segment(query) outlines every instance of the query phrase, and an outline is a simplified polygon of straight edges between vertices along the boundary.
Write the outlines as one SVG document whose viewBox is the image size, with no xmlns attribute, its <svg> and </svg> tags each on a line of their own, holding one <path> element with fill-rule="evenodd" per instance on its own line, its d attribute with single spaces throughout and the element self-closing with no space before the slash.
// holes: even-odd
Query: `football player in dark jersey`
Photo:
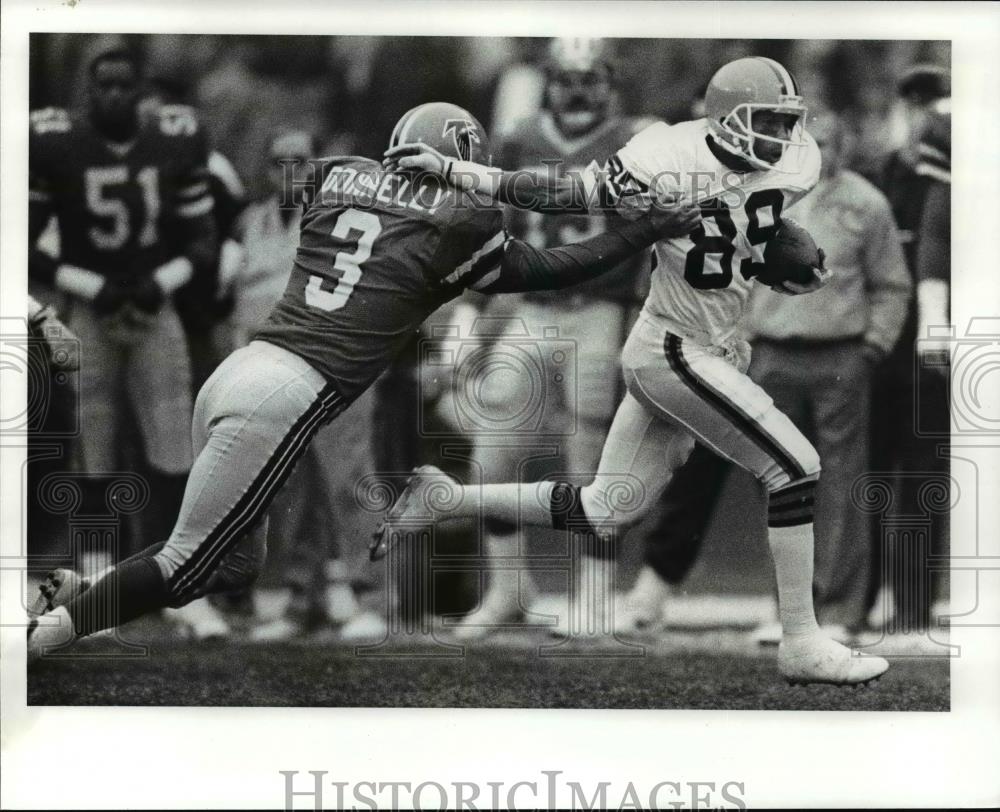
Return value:
<svg viewBox="0 0 1000 812">
<path fill-rule="evenodd" d="M 265 555 L 265 530 L 261 524 L 266 508 L 319 428 L 331 421 L 373 383 L 418 326 L 441 305 L 470 288 L 487 294 L 564 287 L 597 275 L 664 236 L 686 234 L 698 223 L 699 211 L 685 204 L 655 206 L 645 218 L 613 228 L 578 244 L 540 251 L 505 234 L 500 210 L 483 196 L 457 191 L 433 175 L 388 170 L 365 158 L 338 158 L 322 162 L 321 183 L 302 219 L 300 243 L 284 296 L 250 345 L 231 354 L 208 380 L 197 398 L 192 429 L 197 452 L 176 526 L 168 539 L 120 563 L 91 585 L 69 569 L 49 573 L 33 611 L 51 613 L 55 622 L 29 624 L 29 657 L 168 605 L 181 606 L 204 594 L 243 587 L 257 576 Z M 429 103 L 409 111 L 395 127 L 390 146 L 424 141 L 451 156 L 484 160 L 490 155 L 484 131 L 469 113 L 451 104 Z"/>
<path fill-rule="evenodd" d="M 491 300 L 485 306 L 485 323 L 494 328 L 497 364 L 512 351 L 507 340 L 522 341 L 525 328 L 535 337 L 555 327 L 561 340 L 568 339 L 574 348 L 576 376 L 561 376 L 561 385 L 551 385 L 545 394 L 555 406 L 544 410 L 546 418 L 532 433 L 498 438 L 498 430 L 479 435 L 475 458 L 486 481 L 514 480 L 529 458 L 537 455 L 539 438 L 560 443 L 561 470 L 581 473 L 594 470 L 622 392 L 606 383 L 620 378 L 618 348 L 624 343 L 632 317 L 640 308 L 646 292 L 650 257 L 633 256 L 613 271 L 563 294 L 544 291 Z M 546 66 L 545 103 L 543 109 L 514 123 L 499 147 L 499 166 L 560 175 L 581 174 L 590 163 L 602 161 L 654 120 L 622 116 L 614 113 L 614 71 L 608 44 L 600 38 L 557 38 L 550 43 Z M 519 619 L 535 591 L 528 566 L 510 568 L 523 546 L 515 529 L 489 520 L 485 531 L 488 555 L 503 562 L 503 568 L 491 571 L 489 585 L 479 610 L 466 616 L 454 632 L 459 639 L 476 639 Z M 506 221 L 510 232 L 543 249 L 597 234 L 606 227 L 607 219 L 582 215 L 554 217 L 535 211 L 506 210 Z M 570 612 L 610 615 L 612 593 L 596 589 L 611 587 L 611 545 L 591 548 L 577 563 Z M 529 370 L 484 376 L 482 410 L 497 413 L 497 425 L 502 425 L 512 403 L 524 403 L 532 386 Z M 566 619 L 552 631 L 565 634 Z"/>
<path fill-rule="evenodd" d="M 198 122 L 189 107 L 164 107 L 147 119 L 138 114 L 140 78 L 136 56 L 118 44 L 100 49 L 89 64 L 88 105 L 79 113 L 56 108 L 41 109 L 31 114 L 29 144 L 29 208 L 30 274 L 38 281 L 54 286 L 66 296 L 66 321 L 86 348 L 80 373 L 81 447 L 83 467 L 92 475 L 118 469 L 125 412 L 131 408 L 141 435 L 155 499 L 146 514 L 156 538 L 167 532 L 174 522 L 192 457 L 189 429 L 192 404 L 191 375 L 183 329 L 169 296 L 214 260 L 216 251 L 211 198 L 206 178 L 206 148 Z M 57 218 L 60 252 L 55 259 L 34 246 L 50 218 Z M 93 481 L 85 510 L 102 512 L 106 509 L 99 481 Z"/>
</svg>

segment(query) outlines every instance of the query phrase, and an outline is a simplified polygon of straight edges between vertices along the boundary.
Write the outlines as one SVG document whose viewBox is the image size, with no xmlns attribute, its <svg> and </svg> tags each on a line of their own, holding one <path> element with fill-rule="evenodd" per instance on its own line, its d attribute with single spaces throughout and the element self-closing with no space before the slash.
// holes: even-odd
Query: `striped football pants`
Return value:
<svg viewBox="0 0 1000 812">
<path fill-rule="evenodd" d="M 583 508 L 592 521 L 605 521 L 627 527 L 640 521 L 656 503 L 675 470 L 688 458 L 696 440 L 753 474 L 769 492 L 769 524 L 777 527 L 812 522 L 812 493 L 821 468 L 817 452 L 796 426 L 774 404 L 770 396 L 715 349 L 678 337 L 645 313 L 634 326 L 622 354 L 622 366 L 628 391 L 614 418 L 594 481 L 582 490 Z"/>
<path fill-rule="evenodd" d="M 303 359 L 268 342 L 254 341 L 230 355 L 207 380 L 195 403 L 192 436 L 196 457 L 190 473 L 177 523 L 168 541 L 155 558 L 168 587 L 172 606 L 181 606 L 205 594 L 242 588 L 257 578 L 266 554 L 266 509 L 319 429 L 343 410 L 346 404 L 328 381 Z"/>
</svg>

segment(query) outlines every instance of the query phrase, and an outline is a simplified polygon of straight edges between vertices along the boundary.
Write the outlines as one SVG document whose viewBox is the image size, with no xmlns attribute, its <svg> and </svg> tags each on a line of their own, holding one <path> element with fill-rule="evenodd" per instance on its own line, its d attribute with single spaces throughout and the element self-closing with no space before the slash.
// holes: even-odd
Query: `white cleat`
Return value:
<svg viewBox="0 0 1000 812">
<path fill-rule="evenodd" d="M 356 643 L 369 642 L 377 642 L 385 639 L 388 635 L 388 626 L 384 617 L 373 611 L 366 611 L 358 614 L 345 623 L 340 631 L 340 636 L 343 641 Z"/>
<path fill-rule="evenodd" d="M 668 600 L 679 592 L 677 588 L 665 582 L 650 566 L 644 565 L 633 587 L 616 605 L 616 625 L 618 630 L 626 634 L 647 634 L 656 632 L 664 627 L 666 620 L 666 609 Z"/>
<path fill-rule="evenodd" d="M 65 647 L 71 644 L 76 638 L 69 615 L 65 608 L 59 606 L 41 618 L 35 616 L 30 620 L 27 632 L 27 658 L 29 665 L 44 655 Z"/>
<path fill-rule="evenodd" d="M 298 638 L 304 635 L 305 631 L 302 624 L 286 616 L 282 616 L 271 621 L 254 627 L 250 633 L 250 639 L 254 642 L 282 642 Z"/>
<path fill-rule="evenodd" d="M 881 657 L 859 654 L 827 637 L 820 632 L 806 636 L 783 639 L 779 645 L 778 656 L 779 673 L 792 685 L 819 684 L 852 685 L 866 684 L 878 678 L 888 670 L 889 663 Z"/>
<path fill-rule="evenodd" d="M 229 636 L 231 632 L 229 624 L 225 618 L 210 602 L 207 598 L 201 598 L 178 608 L 167 609 L 165 613 L 168 620 L 175 624 L 180 632 L 189 639 L 199 641 L 224 638 Z"/>
<path fill-rule="evenodd" d="M 896 616 L 894 592 L 891 587 L 884 585 L 879 590 L 873 605 L 867 617 L 867 624 L 869 628 L 876 630 L 892 628 Z"/>
<path fill-rule="evenodd" d="M 436 487 L 458 488 L 459 482 L 435 466 L 427 465 L 415 468 L 408 479 L 404 490 L 388 511 L 386 518 L 375 531 L 369 549 L 370 561 L 378 561 L 385 557 L 397 542 L 400 534 L 394 527 L 398 525 L 405 528 L 406 532 L 413 532 L 421 527 L 433 525 L 437 518 L 433 510 L 433 502 L 440 502 L 439 494 L 431 493 L 430 489 Z"/>
<path fill-rule="evenodd" d="M 74 570 L 67 568 L 58 568 L 48 572 L 39 587 L 39 593 L 28 608 L 29 617 L 37 617 L 48 613 L 60 606 L 64 605 L 88 589 L 91 582 Z"/>
<path fill-rule="evenodd" d="M 492 600 L 487 599 L 480 608 L 464 616 L 460 622 L 452 628 L 452 633 L 456 640 L 466 642 L 481 640 L 502 629 L 515 625 L 519 628 L 533 628 L 522 622 L 526 613 L 515 600 Z"/>
</svg>

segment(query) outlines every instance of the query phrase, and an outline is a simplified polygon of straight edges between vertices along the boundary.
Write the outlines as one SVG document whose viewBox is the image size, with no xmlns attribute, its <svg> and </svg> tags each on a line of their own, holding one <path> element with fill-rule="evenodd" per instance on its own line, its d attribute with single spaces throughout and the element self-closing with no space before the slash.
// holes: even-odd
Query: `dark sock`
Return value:
<svg viewBox="0 0 1000 812">
<path fill-rule="evenodd" d="M 151 558 L 161 551 L 167 541 L 161 541 L 150 545 L 150 546 L 124 560 L 117 565 L 119 567 L 126 563 L 132 562 L 142 558 Z"/>
<path fill-rule="evenodd" d="M 121 563 L 109 574 L 65 605 L 77 634 L 83 636 L 120 625 L 156 609 L 167 606 L 171 597 L 157 563 L 151 557 L 141 556 Z"/>
<path fill-rule="evenodd" d="M 558 482 L 553 490 L 551 501 L 552 527 L 557 530 L 569 530 L 582 539 L 582 553 L 595 558 L 610 559 L 616 558 L 616 533 L 610 525 L 602 529 L 595 528 L 586 515 L 583 507 L 580 487 L 564 482 Z"/>
<path fill-rule="evenodd" d="M 144 540 L 167 539 L 172 532 L 178 517 L 184 494 L 187 480 L 187 474 L 167 474 L 152 468 L 147 475 L 153 496 L 143 512 L 141 521 Z"/>
</svg>

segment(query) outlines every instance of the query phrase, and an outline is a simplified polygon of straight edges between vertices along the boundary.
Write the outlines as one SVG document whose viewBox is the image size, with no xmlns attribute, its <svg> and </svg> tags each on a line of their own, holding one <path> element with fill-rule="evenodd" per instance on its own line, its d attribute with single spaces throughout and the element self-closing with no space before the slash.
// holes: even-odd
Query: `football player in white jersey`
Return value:
<svg viewBox="0 0 1000 812">
<path fill-rule="evenodd" d="M 686 236 L 657 242 L 650 294 L 621 354 L 627 393 L 616 414 L 594 480 L 583 488 L 564 482 L 463 486 L 430 465 L 417 470 L 375 537 L 373 557 L 380 556 L 406 532 L 438 520 L 480 515 L 503 521 L 536 524 L 602 536 L 625 530 L 644 516 L 698 440 L 755 475 L 768 492 L 769 544 L 775 564 L 783 637 L 778 653 L 779 671 L 791 683 L 857 684 L 879 677 L 889 666 L 883 658 L 859 655 L 825 636 L 816 621 L 813 605 L 813 496 L 821 465 L 813 446 L 746 374 L 750 347 L 734 335 L 755 278 L 764 269 L 764 247 L 780 228 L 781 212 L 814 187 L 820 171 L 820 150 L 804 128 L 806 108 L 793 78 L 781 64 L 767 58 L 751 57 L 730 62 L 714 74 L 706 92 L 706 118 L 670 126 L 658 122 L 639 133 L 601 168 L 593 164 L 583 176 L 564 180 L 502 171 L 441 156 L 420 144 L 387 151 L 387 163 L 438 172 L 458 187 L 479 189 L 514 207 L 578 213 L 612 209 L 633 218 L 657 200 L 687 198 L 701 206 L 702 223 Z M 793 296 L 823 286 L 827 273 L 817 267 L 810 283 L 781 282 L 774 287 Z"/>
</svg>

